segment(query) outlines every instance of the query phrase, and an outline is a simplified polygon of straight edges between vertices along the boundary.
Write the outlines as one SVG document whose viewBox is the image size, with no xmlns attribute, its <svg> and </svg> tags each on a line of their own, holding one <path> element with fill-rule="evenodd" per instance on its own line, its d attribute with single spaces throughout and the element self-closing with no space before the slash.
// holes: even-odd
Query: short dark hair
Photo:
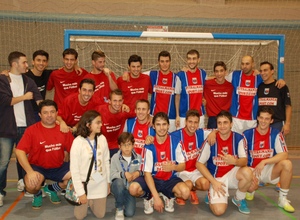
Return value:
<svg viewBox="0 0 300 220">
<path fill-rule="evenodd" d="M 41 112 L 43 107 L 48 106 L 55 106 L 53 107 L 57 110 L 55 111 L 58 111 L 58 107 L 55 101 L 47 99 L 42 101 L 41 101 L 38 106 L 39 112 L 40 114 Z"/>
<path fill-rule="evenodd" d="M 37 56 L 41 55 L 39 56 L 45 56 L 47 60 L 49 59 L 49 55 L 46 51 L 42 50 L 38 50 L 34 52 L 32 57 L 33 61 Z"/>
<path fill-rule="evenodd" d="M 140 103 L 146 103 L 148 107 L 149 110 L 150 108 L 150 104 L 148 100 L 144 99 L 140 99 L 136 101 L 135 107 L 137 107 L 137 104 Z"/>
<path fill-rule="evenodd" d="M 155 124 L 156 120 L 159 118 L 161 118 L 167 121 L 168 125 L 169 123 L 170 125 L 168 115 L 164 112 L 159 112 L 155 114 L 153 118 L 153 124 Z"/>
<path fill-rule="evenodd" d="M 87 124 L 91 124 L 94 119 L 99 116 L 101 116 L 100 113 L 94 110 L 88 110 L 83 114 L 78 123 L 78 126 L 76 134 L 81 136 L 85 138 L 89 136 L 91 133 L 90 129 L 87 125 Z M 98 133 L 97 136 L 101 134 L 99 133 Z"/>
<path fill-rule="evenodd" d="M 271 114 L 271 119 L 273 119 L 274 113 L 273 109 L 267 106 L 262 106 L 264 107 L 259 107 L 257 115 L 257 117 L 259 117 L 261 113 L 267 113 Z"/>
<path fill-rule="evenodd" d="M 139 55 L 133 54 L 135 55 L 131 55 L 128 60 L 128 65 L 131 66 L 129 65 L 133 62 L 140 62 L 141 65 L 142 63 L 142 59 Z"/>
<path fill-rule="evenodd" d="M 219 119 L 217 118 L 224 117 L 228 118 L 231 123 L 232 123 L 232 115 L 229 111 L 223 110 L 216 116 L 216 120 L 217 120 Z"/>
<path fill-rule="evenodd" d="M 263 61 L 265 62 L 261 62 L 260 65 L 261 66 L 266 64 L 269 65 L 270 69 L 273 70 L 274 70 L 274 65 L 271 63 L 267 61 Z"/>
<path fill-rule="evenodd" d="M 123 94 L 122 90 L 118 89 L 114 89 L 116 90 L 112 90 L 109 95 L 110 100 L 113 94 L 122 96 L 123 98 Z"/>
<path fill-rule="evenodd" d="M 200 114 L 198 110 L 194 109 L 191 109 L 187 111 L 186 114 L 186 121 L 189 117 L 194 116 L 195 116 L 199 118 L 200 120 Z"/>
<path fill-rule="evenodd" d="M 161 51 L 158 55 L 158 62 L 160 59 L 160 57 L 169 57 L 169 58 L 171 62 L 171 56 L 169 52 L 167 51 Z"/>
<path fill-rule="evenodd" d="M 216 67 L 220 66 L 224 68 L 225 72 L 227 69 L 226 64 L 222 61 L 216 61 L 214 64 L 213 70 L 215 71 Z"/>
<path fill-rule="evenodd" d="M 189 55 L 196 54 L 198 58 L 200 58 L 200 54 L 196 49 L 192 49 L 188 51 L 187 54 L 187 58 L 188 56 Z"/>
<path fill-rule="evenodd" d="M 120 134 L 118 138 L 118 145 L 122 145 L 120 144 L 125 143 L 129 141 L 133 144 L 134 144 L 135 140 L 133 134 L 128 132 L 124 132 Z"/>
<path fill-rule="evenodd" d="M 27 56 L 23 53 L 18 51 L 14 51 L 10 53 L 8 57 L 8 61 L 10 66 L 12 67 L 12 63 L 15 62 L 19 62 L 17 61 L 21 58 L 19 57 L 25 57 Z"/>
<path fill-rule="evenodd" d="M 66 55 L 70 55 L 69 54 L 76 56 L 75 57 L 76 60 L 78 58 L 78 54 L 76 50 L 72 48 L 68 48 L 64 50 L 62 56 L 63 54 L 63 59 Z"/>
<path fill-rule="evenodd" d="M 86 78 L 82 80 L 81 80 L 79 89 L 80 88 L 81 89 L 84 83 L 93 85 L 93 90 L 95 90 L 95 81 L 94 80 L 89 78 Z"/>
<path fill-rule="evenodd" d="M 100 50 L 97 50 L 93 52 L 91 56 L 91 59 L 95 61 L 99 58 L 101 57 L 105 58 L 106 56 L 104 52 Z"/>
</svg>

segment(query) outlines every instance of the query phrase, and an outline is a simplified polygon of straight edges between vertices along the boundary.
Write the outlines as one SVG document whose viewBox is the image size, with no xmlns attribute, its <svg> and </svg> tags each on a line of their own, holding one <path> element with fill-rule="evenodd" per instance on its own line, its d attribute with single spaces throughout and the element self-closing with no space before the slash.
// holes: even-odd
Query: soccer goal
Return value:
<svg viewBox="0 0 300 220">
<path fill-rule="evenodd" d="M 268 61 L 272 63 L 277 71 L 277 78 L 284 78 L 284 67 L 285 35 L 263 34 L 234 34 L 179 32 L 131 31 L 93 30 L 73 30 L 67 29 L 64 33 L 64 48 L 74 47 L 79 53 L 79 65 L 87 69 L 91 69 L 91 55 L 94 50 L 100 50 L 106 53 L 106 65 L 118 75 L 127 69 L 127 62 L 130 55 L 137 54 L 141 56 L 143 60 L 143 71 L 147 71 L 158 68 L 157 61 L 157 56 L 160 51 L 165 50 L 171 52 L 172 66 L 172 71 L 177 72 L 185 65 L 186 53 L 191 49 L 196 49 L 200 52 L 201 62 L 200 67 L 207 70 L 208 74 L 212 74 L 213 64 L 217 61 L 225 61 L 229 72 L 240 68 L 240 62 L 242 57 L 246 55 L 253 56 L 258 69 L 259 67 L 259 62 Z"/>
</svg>

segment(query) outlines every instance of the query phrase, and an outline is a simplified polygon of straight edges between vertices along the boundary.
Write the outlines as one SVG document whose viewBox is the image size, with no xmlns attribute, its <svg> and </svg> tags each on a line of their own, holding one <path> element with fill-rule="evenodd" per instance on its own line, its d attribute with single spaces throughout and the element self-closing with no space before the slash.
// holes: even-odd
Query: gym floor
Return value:
<svg viewBox="0 0 300 220">
<path fill-rule="evenodd" d="M 299 194 L 300 184 L 300 151 L 290 152 L 290 158 L 293 164 L 293 177 L 288 197 L 296 211 L 293 213 L 288 213 L 277 206 L 278 193 L 275 190 L 275 186 L 271 185 L 259 188 L 256 193 L 253 201 L 248 201 L 248 206 L 251 211 L 250 215 L 245 215 L 239 212 L 236 206 L 231 201 L 232 195 L 234 195 L 235 190 L 230 190 L 230 195 L 228 203 L 228 208 L 226 212 L 223 216 L 219 217 L 214 216 L 211 212 L 208 205 L 204 203 L 205 192 L 198 191 L 197 193 L 200 200 L 200 205 L 192 205 L 188 200 L 185 206 L 179 206 L 175 203 L 175 211 L 172 213 L 158 213 L 155 211 L 150 215 L 145 215 L 143 211 L 143 203 L 142 199 L 137 199 L 137 207 L 135 217 L 125 219 L 135 219 L 139 220 L 150 219 L 161 219 L 165 220 L 174 219 L 182 219 L 187 218 L 191 220 L 200 218 L 203 219 L 237 219 L 241 220 L 248 219 L 270 219 L 275 218 L 279 220 L 300 219 L 300 198 Z M 0 208 L 0 219 L 14 220 L 17 219 L 74 219 L 73 212 L 73 207 L 61 196 L 62 202 L 58 206 L 51 203 L 48 197 L 43 198 L 43 205 L 40 210 L 33 210 L 31 207 L 32 198 L 25 197 L 23 193 L 18 192 L 16 188 L 17 184 L 17 177 L 15 159 L 12 157 L 8 171 L 7 194 L 4 200 L 4 206 Z M 106 214 L 104 219 L 114 219 L 115 212 L 113 195 L 108 195 Z M 89 210 L 87 218 L 85 219 L 96 219 Z"/>
</svg>

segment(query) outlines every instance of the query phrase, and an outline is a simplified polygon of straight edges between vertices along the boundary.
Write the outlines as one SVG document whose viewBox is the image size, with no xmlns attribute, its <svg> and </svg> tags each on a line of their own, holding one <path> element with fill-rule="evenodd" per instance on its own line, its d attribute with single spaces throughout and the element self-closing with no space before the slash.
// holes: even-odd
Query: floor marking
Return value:
<svg viewBox="0 0 300 220">
<path fill-rule="evenodd" d="M 17 198 L 5 212 L 0 218 L 0 220 L 4 220 L 5 218 L 6 217 L 7 217 L 14 208 L 23 197 L 24 196 L 24 192 L 22 192 Z"/>
</svg>

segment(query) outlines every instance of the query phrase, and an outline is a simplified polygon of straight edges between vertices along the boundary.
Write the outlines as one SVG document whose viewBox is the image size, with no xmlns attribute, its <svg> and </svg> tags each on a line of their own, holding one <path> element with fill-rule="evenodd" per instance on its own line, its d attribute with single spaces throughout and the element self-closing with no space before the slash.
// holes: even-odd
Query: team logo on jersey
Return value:
<svg viewBox="0 0 300 220">
<path fill-rule="evenodd" d="M 228 150 L 228 146 L 224 146 L 223 148 L 222 146 L 222 151 L 224 155 L 227 155 L 229 151 Z"/>
<path fill-rule="evenodd" d="M 192 83 L 195 84 L 197 84 L 197 78 L 195 77 L 192 78 Z"/>
<path fill-rule="evenodd" d="M 191 150 L 193 149 L 194 142 L 189 142 L 188 145 L 188 149 Z"/>
<path fill-rule="evenodd" d="M 245 83 L 245 84 L 248 88 L 251 84 L 251 80 L 246 80 Z"/>
<path fill-rule="evenodd" d="M 163 84 L 167 84 L 168 83 L 168 79 L 167 78 L 163 78 L 162 81 Z"/>
<path fill-rule="evenodd" d="M 108 98 L 104 96 L 103 98 L 105 103 L 108 103 L 109 102 Z"/>
<path fill-rule="evenodd" d="M 142 136 L 143 138 L 143 131 L 142 130 L 138 130 L 137 135 L 137 136 L 141 138 Z"/>
<path fill-rule="evenodd" d="M 166 157 L 166 152 L 164 151 L 162 152 L 160 152 L 160 157 L 163 161 Z"/>
<path fill-rule="evenodd" d="M 269 94 L 270 90 L 270 88 L 265 88 L 264 90 L 264 94 L 267 95 Z"/>
<path fill-rule="evenodd" d="M 265 141 L 260 141 L 259 146 L 259 148 L 264 148 L 265 143 L 263 142 Z"/>
</svg>

